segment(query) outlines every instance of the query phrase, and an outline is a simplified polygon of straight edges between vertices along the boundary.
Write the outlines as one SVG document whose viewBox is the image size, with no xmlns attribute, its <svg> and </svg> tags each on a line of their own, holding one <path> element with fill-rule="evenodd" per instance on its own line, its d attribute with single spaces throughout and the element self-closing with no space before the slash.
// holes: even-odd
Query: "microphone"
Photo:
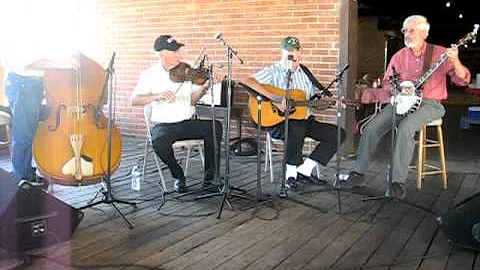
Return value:
<svg viewBox="0 0 480 270">
<path fill-rule="evenodd" d="M 205 64 L 207 60 L 207 55 L 205 54 L 203 54 L 203 57 L 198 66 L 199 69 L 203 69 L 206 64 Z M 208 62 L 207 63 L 208 65 Z"/>
<path fill-rule="evenodd" d="M 245 62 L 238 56 L 238 52 L 233 50 L 225 41 L 223 37 L 224 36 L 223 33 L 218 33 L 214 35 L 215 40 L 220 41 L 224 44 L 223 45 L 229 49 L 229 53 L 230 53 L 237 58 L 240 62 L 240 64 L 243 64 Z M 228 57 L 230 58 L 233 57 L 229 55 Z"/>
<path fill-rule="evenodd" d="M 293 70 L 293 66 L 294 56 L 292 55 L 288 55 L 287 58 L 287 66 L 289 71 L 292 71 Z"/>
<path fill-rule="evenodd" d="M 214 38 L 219 41 L 223 40 L 223 33 L 219 33 L 215 34 Z"/>
</svg>

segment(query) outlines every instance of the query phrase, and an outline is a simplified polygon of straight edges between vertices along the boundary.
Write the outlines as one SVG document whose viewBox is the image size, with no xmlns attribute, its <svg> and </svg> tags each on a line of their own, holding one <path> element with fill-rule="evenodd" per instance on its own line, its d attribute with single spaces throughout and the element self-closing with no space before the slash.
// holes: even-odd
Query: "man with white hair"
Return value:
<svg viewBox="0 0 480 270">
<path fill-rule="evenodd" d="M 415 143 L 414 137 L 416 132 L 424 125 L 436 119 L 443 117 L 445 110 L 441 101 L 447 98 L 447 76 L 451 77 L 451 82 L 460 85 L 467 85 L 470 80 L 470 72 L 461 62 L 458 57 L 458 49 L 454 46 L 447 49 L 437 45 L 430 44 L 426 42 L 430 26 L 426 18 L 419 15 L 413 15 L 405 19 L 401 31 L 404 36 L 405 47 L 398 51 L 391 59 L 383 79 L 383 91 L 391 91 L 389 80 L 394 71 L 399 74 L 399 82 L 408 81 L 414 82 L 422 76 L 439 57 L 442 53 L 446 53 L 448 60 L 436 70 L 426 82 L 421 90 L 422 96 L 422 101 L 418 109 L 414 113 L 396 116 L 397 132 L 393 151 L 392 170 L 392 196 L 402 198 L 406 195 L 404 185 L 407 178 L 408 168 L 413 155 Z M 368 161 L 380 140 L 391 130 L 393 105 L 388 104 L 366 127 L 361 137 L 353 170 L 349 175 L 347 185 L 355 186 L 364 183 L 364 174 L 368 168 Z M 401 87 L 401 91 L 407 93 L 414 91 L 411 87 Z"/>
</svg>

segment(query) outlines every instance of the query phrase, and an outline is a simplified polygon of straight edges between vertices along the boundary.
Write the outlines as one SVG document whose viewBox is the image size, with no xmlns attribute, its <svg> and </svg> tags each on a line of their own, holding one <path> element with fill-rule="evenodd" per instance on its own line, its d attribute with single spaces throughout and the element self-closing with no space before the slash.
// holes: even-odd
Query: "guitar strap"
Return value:
<svg viewBox="0 0 480 270">
<path fill-rule="evenodd" d="M 424 60 L 423 66 L 423 70 L 422 74 L 425 74 L 430 67 L 432 61 L 433 51 L 433 45 L 428 43 L 427 44 Z M 422 89 L 424 88 L 422 87 L 421 87 Z"/>
<path fill-rule="evenodd" d="M 322 84 L 318 82 L 318 81 L 314 76 L 312 73 L 305 65 L 301 64 L 300 65 L 301 69 L 303 70 L 314 86 L 320 90 L 324 90 L 325 88 Z"/>
<path fill-rule="evenodd" d="M 430 67 L 432 61 L 433 49 L 433 45 L 428 43 L 427 44 L 426 51 L 424 59 L 423 69 L 423 73 L 425 73 Z"/>
</svg>

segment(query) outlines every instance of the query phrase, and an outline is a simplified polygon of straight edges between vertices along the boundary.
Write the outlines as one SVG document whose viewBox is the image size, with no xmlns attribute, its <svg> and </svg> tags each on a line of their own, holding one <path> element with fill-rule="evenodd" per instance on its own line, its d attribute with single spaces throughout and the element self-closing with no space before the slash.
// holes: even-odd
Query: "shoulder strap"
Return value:
<svg viewBox="0 0 480 270">
<path fill-rule="evenodd" d="M 320 83 L 318 81 L 314 76 L 312 73 L 305 65 L 301 64 L 300 65 L 301 69 L 303 70 L 310 80 L 314 86 L 320 90 L 322 90 L 326 88 Z"/>
<path fill-rule="evenodd" d="M 423 69 L 423 73 L 425 73 L 430 67 L 432 61 L 433 51 L 433 45 L 428 43 L 427 44 L 426 51 L 424 59 Z"/>
</svg>

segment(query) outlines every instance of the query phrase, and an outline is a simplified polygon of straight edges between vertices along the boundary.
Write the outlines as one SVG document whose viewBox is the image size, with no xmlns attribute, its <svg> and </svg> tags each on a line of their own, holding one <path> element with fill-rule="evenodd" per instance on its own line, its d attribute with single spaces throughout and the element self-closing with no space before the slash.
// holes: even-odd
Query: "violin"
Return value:
<svg viewBox="0 0 480 270">
<path fill-rule="evenodd" d="M 169 75 L 171 80 L 176 83 L 181 83 L 186 81 L 190 81 L 195 84 L 199 85 L 203 85 L 209 78 L 209 69 L 201 67 L 197 68 L 192 68 L 189 64 L 184 62 L 180 62 L 177 66 L 174 67 L 169 70 Z"/>
</svg>

